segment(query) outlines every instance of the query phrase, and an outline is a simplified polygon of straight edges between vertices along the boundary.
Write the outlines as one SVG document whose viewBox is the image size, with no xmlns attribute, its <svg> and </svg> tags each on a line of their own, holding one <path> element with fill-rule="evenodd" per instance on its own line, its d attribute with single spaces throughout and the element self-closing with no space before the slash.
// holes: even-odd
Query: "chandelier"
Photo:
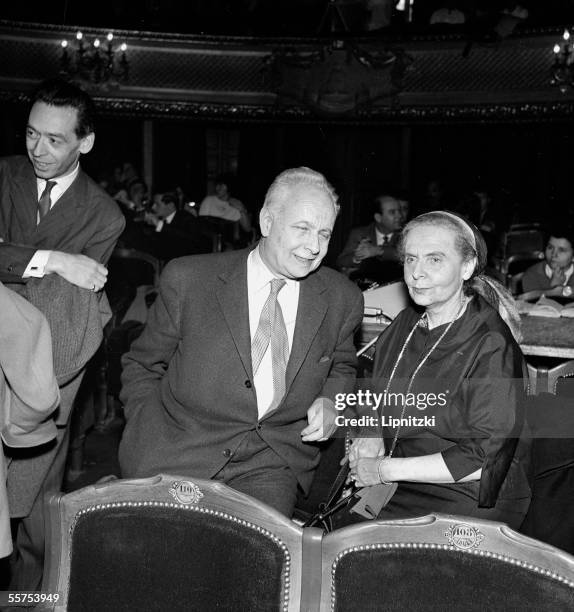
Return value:
<svg viewBox="0 0 574 612">
<path fill-rule="evenodd" d="M 62 50 L 60 61 L 60 69 L 62 74 L 88 88 L 103 88 L 112 89 L 126 83 L 128 79 L 129 67 L 127 56 L 127 43 L 122 43 L 114 48 L 114 36 L 112 32 L 108 33 L 104 42 L 96 37 L 90 44 L 86 41 L 82 32 L 78 31 L 75 37 L 75 45 L 73 46 L 64 39 L 60 43 Z"/>
<path fill-rule="evenodd" d="M 386 100 L 389 104 L 403 88 L 403 80 L 412 60 L 402 49 L 394 48 L 367 49 L 345 40 L 335 40 L 330 44 L 316 49 L 275 49 L 266 59 L 266 77 L 271 88 L 278 96 L 278 103 L 298 102 L 321 114 L 331 115 L 358 114 L 369 112 L 374 103 Z"/>
<path fill-rule="evenodd" d="M 359 42 L 351 37 L 344 15 L 341 11 L 341 0 L 328 0 L 318 31 L 322 33 L 327 25 L 329 39 L 321 43 L 275 48 L 264 60 L 264 74 L 269 86 L 277 95 L 279 104 L 292 102 L 301 103 L 317 113 L 330 116 L 357 115 L 370 112 L 374 103 L 394 104 L 399 93 L 403 90 L 405 76 L 414 60 L 404 49 L 395 45 L 387 45 L 374 38 Z M 413 0 L 403 0 L 401 10 L 412 8 Z"/>
<path fill-rule="evenodd" d="M 569 30 L 565 29 L 560 43 L 556 43 L 553 48 L 554 56 L 554 62 L 552 68 L 551 85 L 557 86 L 562 93 L 566 93 L 569 89 L 574 87 L 574 46 L 571 40 L 571 36 Z"/>
</svg>

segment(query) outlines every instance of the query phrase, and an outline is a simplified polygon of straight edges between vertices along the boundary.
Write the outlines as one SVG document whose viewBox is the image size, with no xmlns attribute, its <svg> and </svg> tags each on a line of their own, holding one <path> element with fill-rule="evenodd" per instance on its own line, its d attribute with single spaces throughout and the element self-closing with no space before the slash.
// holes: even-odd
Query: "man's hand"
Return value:
<svg viewBox="0 0 574 612">
<path fill-rule="evenodd" d="M 359 244 L 355 250 L 353 260 L 358 263 L 359 263 L 365 259 L 378 256 L 382 254 L 383 250 L 381 246 L 373 245 L 368 238 L 364 238 Z"/>
<path fill-rule="evenodd" d="M 153 213 L 148 211 L 146 211 L 144 215 L 144 221 L 145 223 L 154 227 L 157 228 L 158 225 L 160 221 L 159 217 Z"/>
<path fill-rule="evenodd" d="M 82 288 L 94 291 L 98 291 L 102 289 L 106 282 L 108 272 L 105 266 L 94 260 L 84 255 L 78 254 L 72 254 L 56 251 L 52 251 L 45 266 L 45 274 L 56 273 L 70 283 Z"/>
<path fill-rule="evenodd" d="M 310 407 L 307 412 L 308 426 L 302 430 L 301 434 L 303 442 L 321 442 L 326 440 L 333 434 L 337 427 L 335 420 L 337 413 L 333 402 L 327 398 L 317 398 Z"/>
</svg>

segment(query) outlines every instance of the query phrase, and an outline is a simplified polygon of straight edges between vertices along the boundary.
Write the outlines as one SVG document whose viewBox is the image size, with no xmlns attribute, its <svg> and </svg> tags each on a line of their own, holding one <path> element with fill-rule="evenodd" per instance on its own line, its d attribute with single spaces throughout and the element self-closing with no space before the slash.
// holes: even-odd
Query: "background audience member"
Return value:
<svg viewBox="0 0 574 612">
<path fill-rule="evenodd" d="M 0 281 L 0 389 L 0 433 L 5 446 L 15 448 L 29 448 L 53 442 L 57 434 L 56 424 L 49 417 L 56 409 L 59 402 L 58 384 L 54 373 L 50 330 L 45 317 L 25 299 L 7 288 Z M 0 559 L 12 553 L 12 541 L 10 530 L 8 498 L 6 488 L 6 474 L 5 455 L 0 451 Z"/>
<path fill-rule="evenodd" d="M 465 23 L 466 19 L 464 12 L 458 9 L 457 2 L 451 1 L 445 3 L 444 7 L 439 8 L 433 12 L 430 18 L 430 25 L 461 25 Z"/>
<path fill-rule="evenodd" d="M 486 243 L 489 255 L 493 254 L 497 247 L 499 237 L 497 233 L 497 225 L 491 214 L 490 208 L 491 198 L 487 191 L 482 187 L 478 187 L 475 191 L 464 194 L 460 199 L 455 207 L 456 211 L 476 226 L 480 231 Z"/>
<path fill-rule="evenodd" d="M 367 31 L 373 31 L 380 30 L 389 26 L 391 23 L 394 6 L 396 4 L 395 0 L 364 0 L 365 7 L 367 12 L 364 29 Z"/>
<path fill-rule="evenodd" d="M 166 262 L 174 258 L 199 253 L 209 253 L 212 249 L 212 241 L 210 237 L 202 233 L 200 221 L 195 217 L 177 208 L 178 198 L 176 194 L 171 192 L 155 194 L 151 210 L 145 214 L 145 222 L 154 227 L 151 247 L 155 256 L 162 261 Z"/>
<path fill-rule="evenodd" d="M 231 232 L 225 232 L 227 241 L 234 245 L 238 245 L 242 240 L 241 233 L 251 236 L 252 230 L 251 216 L 242 202 L 231 195 L 231 184 L 233 180 L 229 175 L 219 175 L 215 181 L 215 194 L 206 196 L 200 205 L 199 212 L 199 217 L 209 217 L 222 220 L 231 223 Z"/>
<path fill-rule="evenodd" d="M 402 191 L 396 195 L 398 200 L 401 213 L 401 227 L 404 227 L 410 218 L 411 210 L 410 199 L 409 195 L 406 191 Z"/>
<path fill-rule="evenodd" d="M 451 195 L 442 179 L 437 178 L 435 177 L 430 179 L 426 184 L 420 205 L 416 209 L 423 211 L 428 211 L 450 209 L 451 207 Z"/>
<path fill-rule="evenodd" d="M 374 201 L 373 212 L 374 221 L 370 225 L 354 228 L 351 232 L 343 250 L 337 259 L 337 267 L 342 270 L 346 270 L 351 273 L 351 278 L 380 282 L 389 282 L 402 276 L 397 249 L 403 217 L 399 201 L 391 195 L 384 194 L 376 197 Z"/>
<path fill-rule="evenodd" d="M 574 286 L 573 235 L 571 228 L 557 226 L 552 228 L 548 242 L 545 249 L 545 260 L 535 264 L 526 270 L 522 278 L 522 288 L 523 292 L 534 290 L 546 290 L 547 294 L 568 297 L 572 295 Z"/>
</svg>

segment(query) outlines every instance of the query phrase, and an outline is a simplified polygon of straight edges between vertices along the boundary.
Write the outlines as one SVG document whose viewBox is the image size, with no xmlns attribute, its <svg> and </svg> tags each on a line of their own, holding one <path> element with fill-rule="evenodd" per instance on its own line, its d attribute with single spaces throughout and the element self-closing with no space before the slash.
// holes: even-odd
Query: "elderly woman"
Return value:
<svg viewBox="0 0 574 612">
<path fill-rule="evenodd" d="M 438 512 L 502 521 L 518 528 L 529 506 L 530 492 L 521 455 L 529 450 L 517 442 L 523 428 L 524 410 L 523 356 L 510 328 L 517 334 L 518 317 L 512 310 L 512 301 L 500 286 L 480 274 L 486 263 L 486 247 L 479 231 L 465 220 L 449 212 L 437 211 L 421 215 L 409 222 L 403 231 L 401 251 L 404 262 L 404 278 L 414 305 L 401 312 L 377 342 L 373 378 L 377 391 L 386 392 L 380 421 L 382 436 L 356 438 L 352 443 L 349 455 L 351 478 L 360 486 L 399 484 L 387 505 L 378 514 L 379 520 L 412 517 Z M 404 394 L 404 401 L 394 406 L 390 394 Z M 416 403 L 409 402 L 408 397 L 417 397 Z"/>
<path fill-rule="evenodd" d="M 557 227 L 552 229 L 545 251 L 545 260 L 535 264 L 526 270 L 522 278 L 522 287 L 524 292 L 535 290 L 543 290 L 549 295 L 567 297 L 573 297 L 574 279 L 574 254 L 572 238 L 568 229 Z"/>
</svg>

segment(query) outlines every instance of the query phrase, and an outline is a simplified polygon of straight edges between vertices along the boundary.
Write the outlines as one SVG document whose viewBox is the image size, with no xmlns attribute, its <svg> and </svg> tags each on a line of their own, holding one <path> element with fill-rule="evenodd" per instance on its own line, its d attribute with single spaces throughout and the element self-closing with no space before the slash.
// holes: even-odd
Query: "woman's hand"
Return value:
<svg viewBox="0 0 574 612">
<path fill-rule="evenodd" d="M 366 470 L 370 473 L 372 467 L 368 463 L 374 461 L 374 476 L 376 481 L 368 484 L 378 484 L 377 463 L 384 454 L 384 442 L 382 438 L 370 437 L 368 438 L 356 438 L 352 441 L 348 457 L 345 457 L 341 463 L 342 465 L 348 458 L 349 462 L 350 470 L 347 482 L 355 481 L 357 486 L 369 486 L 362 483 L 372 479 L 363 471 Z M 358 474 L 359 464 L 361 464 L 361 479 Z"/>
<path fill-rule="evenodd" d="M 351 478 L 358 487 L 362 487 L 380 484 L 380 480 L 378 470 L 378 465 L 381 460 L 381 457 L 361 457 L 356 462 L 355 467 L 351 469 Z"/>
<path fill-rule="evenodd" d="M 384 442 L 382 438 L 374 437 L 369 437 L 367 438 L 355 438 L 351 443 L 348 459 L 350 463 L 350 467 L 353 468 L 359 457 L 375 457 L 384 454 Z"/>
</svg>

